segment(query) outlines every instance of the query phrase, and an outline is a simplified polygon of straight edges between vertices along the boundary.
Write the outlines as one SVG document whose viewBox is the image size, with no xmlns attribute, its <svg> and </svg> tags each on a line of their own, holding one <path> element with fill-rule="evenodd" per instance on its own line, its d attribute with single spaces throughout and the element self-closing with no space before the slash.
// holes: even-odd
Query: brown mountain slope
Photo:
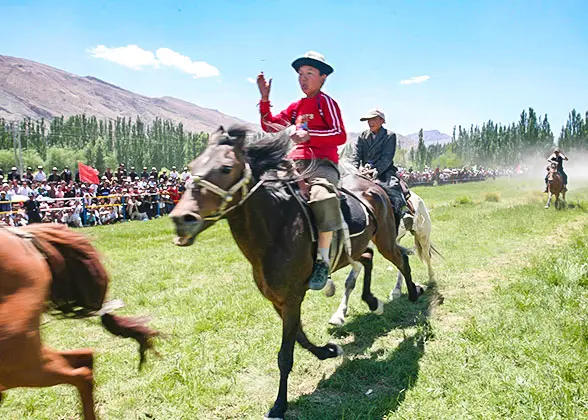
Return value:
<svg viewBox="0 0 588 420">
<path fill-rule="evenodd" d="M 24 59 L 0 55 L 0 118 L 15 120 L 27 117 L 34 119 L 43 118 L 50 119 L 57 116 L 68 116 L 83 113 L 101 118 L 114 119 L 118 117 L 133 117 L 139 116 L 146 122 L 151 122 L 157 117 L 183 123 L 187 130 L 195 132 L 211 132 L 217 129 L 219 125 L 244 124 L 253 129 L 259 129 L 257 125 L 224 114 L 218 111 L 205 108 L 172 97 L 152 98 L 131 92 L 90 76 L 82 77 L 42 64 Z"/>
</svg>

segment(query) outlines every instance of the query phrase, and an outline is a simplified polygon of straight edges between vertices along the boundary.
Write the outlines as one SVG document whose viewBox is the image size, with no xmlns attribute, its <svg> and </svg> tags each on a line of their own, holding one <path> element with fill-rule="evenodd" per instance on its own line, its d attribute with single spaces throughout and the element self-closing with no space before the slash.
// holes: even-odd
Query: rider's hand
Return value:
<svg viewBox="0 0 588 420">
<path fill-rule="evenodd" d="M 296 130 L 290 137 L 290 138 L 294 143 L 298 144 L 303 143 L 309 140 L 310 140 L 310 136 L 308 132 L 305 130 Z"/>
<path fill-rule="evenodd" d="M 262 71 L 258 76 L 257 79 L 257 83 L 262 99 L 262 101 L 266 102 L 269 100 L 269 96 L 271 88 L 272 79 L 268 80 L 267 82 L 264 75 Z"/>
</svg>

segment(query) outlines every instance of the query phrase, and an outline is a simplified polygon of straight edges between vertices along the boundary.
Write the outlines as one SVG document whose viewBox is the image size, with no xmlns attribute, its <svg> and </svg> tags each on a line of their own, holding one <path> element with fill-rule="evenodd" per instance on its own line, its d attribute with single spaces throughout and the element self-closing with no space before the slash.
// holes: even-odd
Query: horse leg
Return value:
<svg viewBox="0 0 588 420">
<path fill-rule="evenodd" d="M 320 360 L 337 357 L 343 354 L 342 348 L 338 345 L 334 343 L 329 343 L 324 346 L 317 346 L 310 342 L 307 337 L 303 330 L 301 324 L 297 332 L 296 341 L 305 349 L 312 353 L 316 357 Z"/>
<path fill-rule="evenodd" d="M 426 264 L 428 272 L 429 281 L 434 282 L 435 278 L 431 260 L 432 253 L 431 255 L 430 237 L 425 237 L 415 236 L 415 240 L 417 244 L 417 253 L 421 260 Z"/>
<path fill-rule="evenodd" d="M 278 356 L 278 365 L 280 372 L 280 378 L 278 395 L 273 406 L 264 418 L 267 420 L 273 420 L 282 419 L 287 409 L 287 391 L 288 377 L 293 365 L 293 357 L 294 347 L 300 325 L 300 314 L 301 300 L 286 302 L 283 306 L 275 306 L 282 318 L 282 341 Z"/>
<path fill-rule="evenodd" d="M 351 293 L 354 289 L 356 284 L 356 280 L 360 273 L 363 265 L 359 262 L 354 262 L 352 265 L 352 269 L 346 279 L 345 284 L 345 292 L 340 304 L 336 311 L 329 320 L 329 324 L 340 326 L 344 324 L 347 311 L 349 298 Z"/>
<path fill-rule="evenodd" d="M 548 200 L 545 206 L 545 207 L 547 210 L 550 206 L 552 195 L 551 191 L 549 189 L 548 196 Z"/>
<path fill-rule="evenodd" d="M 373 251 L 369 249 L 361 256 L 360 261 L 364 268 L 364 272 L 362 298 L 367 304 L 371 311 L 378 315 L 383 314 L 384 310 L 384 303 L 378 299 L 372 294 L 371 289 L 371 283 L 373 264 Z"/>
<path fill-rule="evenodd" d="M 41 355 L 40 364 L 35 366 L 31 365 L 28 370 L 19 372 L 18 383 L 8 384 L 4 384 L 10 387 L 48 387 L 63 384 L 69 384 L 74 386 L 78 389 L 82 402 L 84 419 L 89 420 L 95 420 L 93 392 L 93 370 L 89 366 L 91 358 L 90 352 L 86 350 L 79 351 L 61 352 L 49 349 L 45 347 L 41 349 Z M 70 366 L 70 362 L 82 365 L 78 367 Z"/>
<path fill-rule="evenodd" d="M 323 291 L 326 297 L 333 297 L 336 291 L 336 287 L 331 277 L 328 277 L 327 283 L 323 289 Z"/>
<path fill-rule="evenodd" d="M 77 349 L 73 350 L 61 351 L 60 354 L 66 359 L 68 363 L 72 368 L 76 368 L 87 367 L 92 370 L 93 368 L 93 351 L 90 349 Z"/>
<path fill-rule="evenodd" d="M 393 300 L 401 296 L 402 290 L 402 285 L 403 277 L 400 271 L 398 271 L 397 280 L 396 284 L 393 290 L 390 292 L 389 296 L 389 300 Z"/>
<path fill-rule="evenodd" d="M 411 301 L 415 302 L 424 291 L 420 285 L 413 283 L 412 278 L 408 255 L 404 249 L 399 246 L 394 242 L 387 240 L 384 234 L 382 237 L 376 234 L 375 242 L 380 252 L 386 259 L 394 264 L 399 270 L 405 280 L 408 291 L 408 296 Z"/>
</svg>

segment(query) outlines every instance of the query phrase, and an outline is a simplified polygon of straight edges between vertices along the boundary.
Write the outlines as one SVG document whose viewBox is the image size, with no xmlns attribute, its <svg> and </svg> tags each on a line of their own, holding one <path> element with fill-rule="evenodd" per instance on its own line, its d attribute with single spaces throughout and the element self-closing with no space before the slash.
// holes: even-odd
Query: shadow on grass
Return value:
<svg viewBox="0 0 588 420">
<path fill-rule="evenodd" d="M 387 414 L 397 409 L 404 399 L 406 392 L 417 382 L 419 370 L 419 362 L 425 351 L 425 342 L 433 338 L 429 317 L 434 307 L 441 303 L 444 298 L 438 293 L 436 283 L 429 283 L 427 290 L 417 303 L 409 302 L 405 296 L 401 299 L 388 303 L 382 316 L 371 314 L 356 317 L 343 326 L 331 329 L 332 335 L 341 339 L 353 334 L 356 340 L 343 346 L 346 359 L 331 376 L 320 381 L 315 390 L 310 394 L 302 396 L 290 404 L 286 419 L 346 419 L 380 419 Z M 386 349 L 370 350 L 376 339 L 386 335 L 395 329 L 403 329 L 416 326 L 416 334 L 405 336 L 393 352 Z"/>
</svg>

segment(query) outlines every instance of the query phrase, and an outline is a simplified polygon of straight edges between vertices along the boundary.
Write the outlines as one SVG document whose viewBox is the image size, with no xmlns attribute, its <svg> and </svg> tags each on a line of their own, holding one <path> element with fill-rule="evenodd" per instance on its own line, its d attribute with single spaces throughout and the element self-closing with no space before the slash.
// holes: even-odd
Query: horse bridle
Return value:
<svg viewBox="0 0 588 420">
<path fill-rule="evenodd" d="M 219 196 L 222 200 L 220 205 L 214 213 L 202 219 L 206 221 L 218 221 L 229 212 L 244 203 L 257 188 L 260 183 L 250 190 L 248 186 L 252 178 L 252 172 L 249 164 L 245 162 L 245 167 L 241 179 L 228 190 L 224 190 L 217 185 L 206 180 L 201 176 L 197 174 L 191 174 L 191 182 L 199 187 L 209 190 Z M 234 195 L 241 189 L 241 198 L 238 203 L 228 207 L 233 200 Z"/>
</svg>

